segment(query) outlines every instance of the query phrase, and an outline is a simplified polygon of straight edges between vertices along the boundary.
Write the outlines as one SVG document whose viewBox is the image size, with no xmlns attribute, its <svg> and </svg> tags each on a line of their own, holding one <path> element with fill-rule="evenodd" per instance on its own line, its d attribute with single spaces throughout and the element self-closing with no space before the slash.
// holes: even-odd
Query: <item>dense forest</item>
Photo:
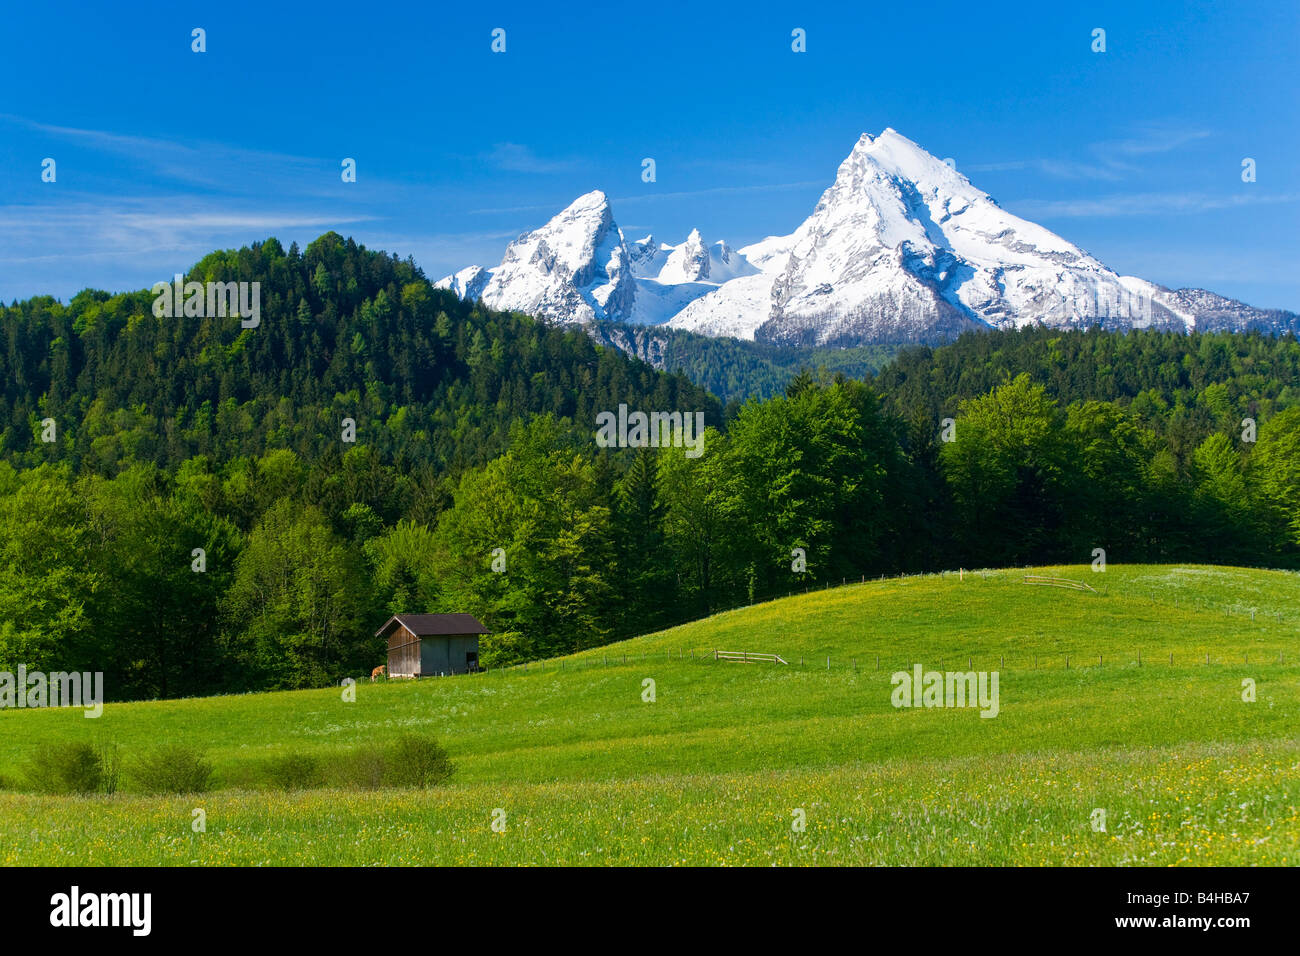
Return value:
<svg viewBox="0 0 1300 956">
<path fill-rule="evenodd" d="M 631 396 L 651 407 L 702 409 L 714 425 L 720 417 L 720 403 L 682 376 L 666 376 L 611 350 L 598 349 L 581 331 L 550 328 L 518 315 L 484 312 L 432 287 L 413 263 L 370 251 L 329 232 L 300 254 L 295 244 L 287 254 L 276 240 L 205 257 L 186 276 L 193 281 L 261 281 L 261 324 L 247 329 L 235 318 L 153 318 L 151 291 L 115 295 L 86 290 L 65 306 L 47 297 L 0 308 L 5 340 L 0 348 L 0 457 L 26 466 L 54 460 L 107 476 L 131 462 L 151 462 L 169 469 L 198 454 L 220 462 L 285 447 L 309 459 L 338 453 L 342 419 L 356 422 L 357 441 L 404 470 L 457 471 L 501 452 L 511 421 L 545 411 L 583 421 Z M 39 422 L 50 417 L 57 423 L 57 442 L 43 442 Z"/>
<path fill-rule="evenodd" d="M 781 393 L 789 381 L 805 368 L 820 369 L 854 378 L 863 378 L 877 371 L 899 352 L 899 345 L 880 345 L 841 347 L 830 346 L 801 348 L 725 337 L 716 338 L 664 326 L 639 326 L 605 321 L 596 323 L 587 331 L 600 343 L 614 346 L 660 368 L 685 375 L 689 380 L 705 388 L 729 406 L 735 406 L 750 398 L 768 398 Z"/>
<path fill-rule="evenodd" d="M 775 396 L 722 406 L 701 387 L 569 331 L 481 308 L 434 289 L 414 266 L 327 233 L 302 252 L 271 241 L 206 257 L 187 276 L 194 281 L 260 281 L 262 323 L 245 329 L 237 318 L 156 318 L 151 293 L 82 292 L 66 305 L 41 297 L 1 308 L 0 503 L 0 669 L 101 670 L 114 699 L 328 684 L 383 662 L 375 630 L 394 611 L 468 611 L 494 632 L 482 642 L 482 662 L 494 666 L 607 642 L 761 597 L 861 575 L 1058 561 L 1085 563 L 1100 546 L 1112 562 L 1161 560 L 1300 567 L 1300 344 L 1292 337 L 1028 331 L 971 334 L 938 349 L 909 349 L 865 381 L 825 368 L 793 373 Z M 703 411 L 708 428 L 700 457 L 678 448 L 601 448 L 593 439 L 597 414 L 623 405 L 647 411 Z M 728 375 L 725 346 L 707 358 Z"/>
</svg>

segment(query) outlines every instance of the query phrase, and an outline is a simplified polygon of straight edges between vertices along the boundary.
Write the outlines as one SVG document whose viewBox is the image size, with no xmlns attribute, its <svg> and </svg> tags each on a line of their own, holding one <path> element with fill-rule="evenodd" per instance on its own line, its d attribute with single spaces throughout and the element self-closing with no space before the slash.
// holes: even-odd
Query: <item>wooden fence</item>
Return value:
<svg viewBox="0 0 1300 956">
<path fill-rule="evenodd" d="M 779 663 L 783 665 L 789 664 L 783 658 L 775 654 L 750 652 L 746 651 L 740 652 L 714 650 L 714 659 L 721 661 Z"/>
<path fill-rule="evenodd" d="M 1081 590 L 1085 590 L 1095 594 L 1099 592 L 1084 582 L 1070 579 L 1037 575 L 1025 575 L 1022 581 L 1027 584 L 1050 586 Z"/>
</svg>

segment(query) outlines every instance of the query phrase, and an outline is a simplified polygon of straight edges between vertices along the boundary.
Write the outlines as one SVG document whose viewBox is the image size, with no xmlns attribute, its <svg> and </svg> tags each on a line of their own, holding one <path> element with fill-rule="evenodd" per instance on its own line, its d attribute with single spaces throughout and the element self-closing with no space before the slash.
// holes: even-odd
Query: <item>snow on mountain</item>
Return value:
<svg viewBox="0 0 1300 956">
<path fill-rule="evenodd" d="M 863 134 L 810 215 L 791 235 L 773 236 L 735 251 L 723 241 L 706 244 L 698 229 L 676 246 L 658 242 L 653 235 L 628 243 L 614 221 L 608 199 L 599 190 L 582 196 L 543 227 L 514 240 L 497 268 L 469 267 L 436 284 L 496 308 L 522 311 L 550 321 L 584 323 L 603 318 L 794 345 L 935 342 L 948 340 L 967 328 L 1011 328 L 1037 323 L 1055 327 L 1210 329 L 1297 329 L 1300 318 L 1292 313 L 1268 312 L 1201 290 L 1170 290 L 1135 277 L 1121 276 L 1060 236 L 1009 213 L 963 175 L 891 128 L 874 137 Z"/>
<path fill-rule="evenodd" d="M 665 323 L 694 300 L 718 288 L 717 284 L 704 282 L 661 283 L 654 278 L 639 278 L 636 284 L 636 292 L 632 312 L 623 319 L 633 324 L 644 325 L 656 325 Z"/>
<path fill-rule="evenodd" d="M 630 314 L 635 293 L 630 254 L 622 233 L 614 221 L 607 196 L 597 189 L 580 197 L 541 228 L 524 234 L 509 244 L 502 261 L 495 269 L 474 271 L 475 266 L 440 280 L 434 285 L 461 293 L 458 287 L 477 285 L 482 302 L 493 309 L 518 311 L 558 321 L 584 323 L 599 319 L 623 319 Z"/>
<path fill-rule="evenodd" d="M 600 318 L 642 324 L 663 324 L 696 299 L 720 288 L 723 283 L 759 272 L 722 240 L 707 246 L 698 230 L 693 230 L 684 242 L 676 246 L 658 243 L 652 235 L 629 243 L 613 219 L 607 197 L 597 190 L 581 197 L 541 228 L 524 234 L 510 244 L 500 265 L 492 269 L 474 265 L 437 281 L 434 286 L 452 291 L 462 298 L 480 299 L 491 308 L 524 312 L 554 322 L 587 324 Z"/>
<path fill-rule="evenodd" d="M 970 326 L 1012 327 L 1033 323 L 1069 325 L 1095 320 L 1111 326 L 1170 324 L 1172 313 L 1148 314 L 1144 302 L 1109 269 L 1061 237 L 1005 211 L 958 172 L 890 128 L 877 137 L 862 136 L 811 214 L 790 237 L 765 240 L 762 261 L 772 279 L 767 310 L 753 310 L 762 292 L 757 286 L 724 291 L 698 302 L 670 322 L 671 326 L 709 334 L 734 334 L 790 344 L 944 340 Z"/>
<path fill-rule="evenodd" d="M 1187 316 L 1198 331 L 1259 331 L 1267 333 L 1290 332 L 1300 335 L 1300 315 L 1285 310 L 1259 309 L 1202 289 L 1188 288 L 1173 290 L 1157 287 L 1156 299 L 1160 305 L 1177 314 Z"/>
<path fill-rule="evenodd" d="M 668 326 L 714 336 L 727 336 L 735 338 L 754 339 L 756 330 L 770 317 L 772 288 L 776 275 L 769 273 L 760 273 L 727 282 L 689 303 L 668 321 Z"/>
<path fill-rule="evenodd" d="M 778 272 L 786 266 L 793 241 L 793 236 L 771 236 L 738 250 L 746 260 L 760 271 L 772 273 Z"/>
<path fill-rule="evenodd" d="M 721 240 L 706 246 L 697 228 L 679 246 L 661 245 L 654 259 L 643 255 L 644 271 L 639 274 L 634 310 L 628 320 L 636 324 L 662 324 L 681 313 L 697 300 L 716 293 L 742 278 L 759 275 L 759 270 L 740 253 Z M 655 265 L 660 266 L 656 272 L 650 272 Z"/>
<path fill-rule="evenodd" d="M 480 266 L 470 266 L 435 283 L 435 287 L 449 289 L 454 292 L 460 298 L 473 301 L 481 298 L 483 290 L 492 277 L 492 272 Z"/>
<path fill-rule="evenodd" d="M 638 277 L 656 276 L 663 265 L 666 254 L 665 250 L 672 250 L 670 246 L 659 244 L 652 234 L 627 245 L 631 256 L 633 274 Z"/>
<path fill-rule="evenodd" d="M 709 279 L 711 258 L 698 229 L 693 229 L 685 242 L 670 251 L 657 279 L 662 283 L 698 282 Z"/>
</svg>

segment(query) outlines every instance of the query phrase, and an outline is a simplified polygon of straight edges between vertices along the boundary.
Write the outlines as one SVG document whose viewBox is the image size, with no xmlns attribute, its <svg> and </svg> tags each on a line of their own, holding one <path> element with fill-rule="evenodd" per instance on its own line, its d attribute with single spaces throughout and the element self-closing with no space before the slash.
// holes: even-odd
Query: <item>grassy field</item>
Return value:
<svg viewBox="0 0 1300 956">
<path fill-rule="evenodd" d="M 115 864 L 433 863 L 570 864 L 1296 864 L 1300 853 L 1300 575 L 1227 568 L 1111 565 L 1103 575 L 1082 567 L 1034 570 L 1088 581 L 1100 594 L 1025 585 L 1020 571 L 917 577 L 853 584 L 734 611 L 639 639 L 520 669 L 449 679 L 359 685 L 352 704 L 336 689 L 107 706 L 97 721 L 70 710 L 0 711 L 0 775 L 11 789 L 0 793 L 0 862 Z M 215 765 L 215 791 L 189 797 L 49 797 L 23 792 L 22 763 L 35 747 L 63 739 L 116 742 L 128 755 L 165 739 L 202 747 Z M 406 730 L 435 734 L 459 768 L 452 783 L 431 791 L 268 790 L 262 770 L 275 756 L 307 752 L 327 763 Z M 1000 714 L 984 720 L 974 708 L 895 709 L 890 674 L 917 664 L 929 669 L 999 671 Z M 791 665 L 715 663 L 714 648 L 780 653 Z M 206 833 L 190 829 L 194 809 L 206 813 Z M 1244 678 L 1255 681 L 1257 701 L 1242 701 Z M 1097 809 L 1106 811 L 1105 833 L 1091 826 Z M 643 700 L 644 680 L 654 680 L 654 702 Z"/>
</svg>

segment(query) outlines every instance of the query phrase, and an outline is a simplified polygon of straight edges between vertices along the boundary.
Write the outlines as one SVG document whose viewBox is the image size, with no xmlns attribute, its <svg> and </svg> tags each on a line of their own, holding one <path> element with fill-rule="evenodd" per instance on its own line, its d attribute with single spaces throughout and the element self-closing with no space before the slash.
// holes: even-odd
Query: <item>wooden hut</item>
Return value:
<svg viewBox="0 0 1300 956">
<path fill-rule="evenodd" d="M 471 614 L 455 613 L 451 614 L 407 614 L 393 615 L 376 634 L 387 639 L 387 676 L 392 677 L 414 677 L 468 673 L 478 670 L 478 636 L 490 632 Z"/>
</svg>

